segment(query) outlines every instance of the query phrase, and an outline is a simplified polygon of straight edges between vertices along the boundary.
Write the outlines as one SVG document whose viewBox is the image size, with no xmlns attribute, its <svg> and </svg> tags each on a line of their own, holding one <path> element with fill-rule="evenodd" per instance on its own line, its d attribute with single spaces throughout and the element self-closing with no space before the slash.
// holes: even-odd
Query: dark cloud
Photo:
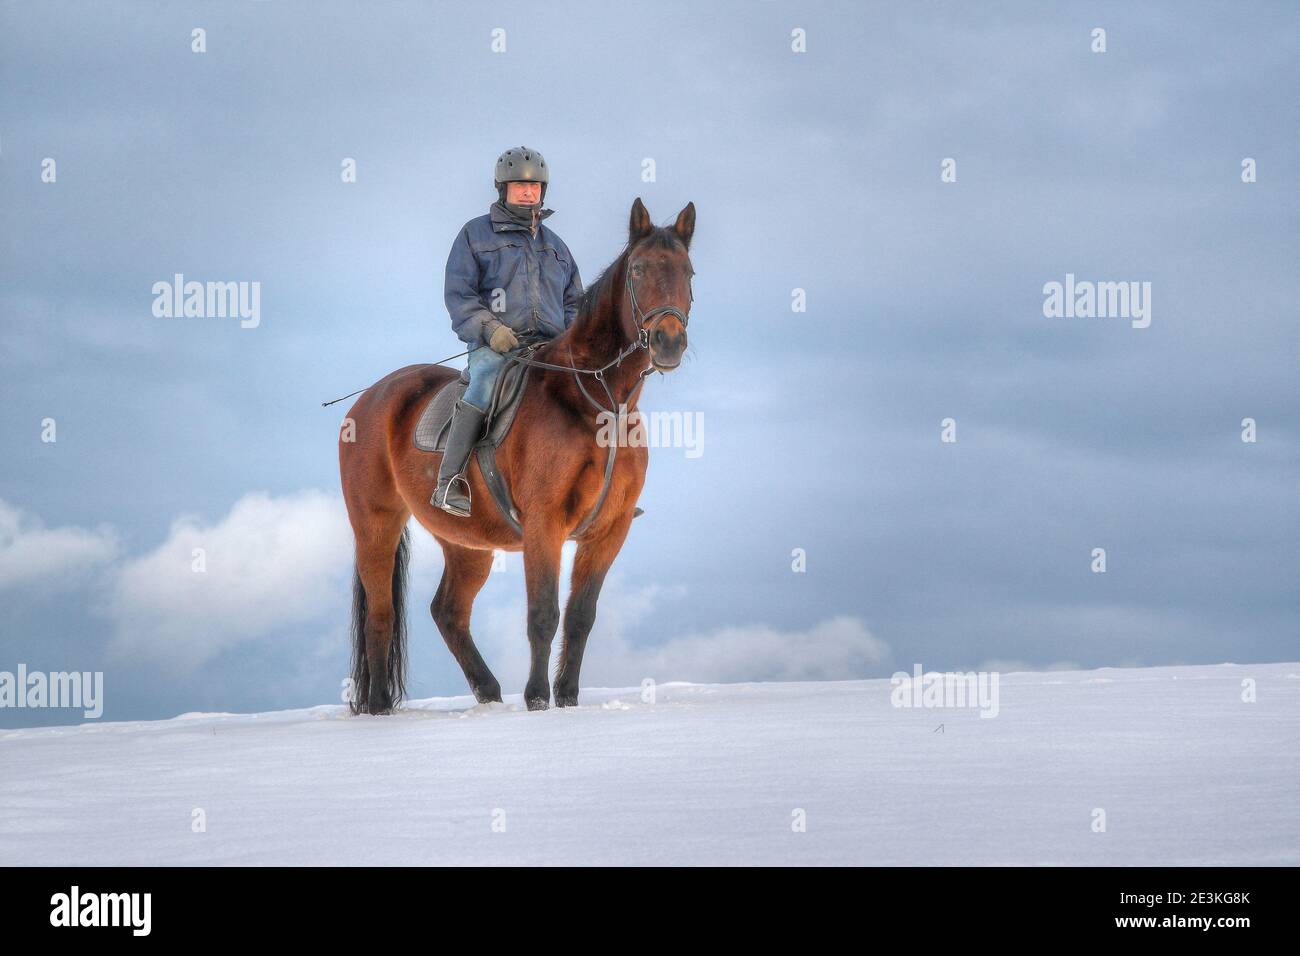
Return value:
<svg viewBox="0 0 1300 956">
<path fill-rule="evenodd" d="M 401 365 L 460 352 L 441 304 L 442 264 L 455 229 L 491 202 L 490 165 L 502 147 L 524 141 L 545 150 L 555 171 L 553 223 L 591 278 L 619 251 L 635 195 L 663 222 L 690 199 L 699 207 L 692 347 L 683 371 L 646 387 L 645 407 L 703 411 L 705 455 L 656 450 L 639 520 L 619 567 L 686 595 L 646 612 L 620 636 L 644 659 L 672 638 L 749 625 L 797 635 L 841 614 L 862 620 L 902 666 L 971 666 L 990 660 L 1164 663 L 1293 659 L 1297 629 L 1297 330 L 1299 16 L 1291 4 L 925 5 L 659 4 L 652 16 L 601 5 L 270 4 L 7 4 L 0 15 L 0 375 L 5 379 L 0 498 L 53 527 L 112 525 L 130 557 L 157 549 L 181 513 L 218 523 L 246 493 L 336 488 L 335 410 L 318 406 Z M 319 650 L 347 603 L 343 594 L 316 628 L 296 628 L 254 651 L 260 673 L 285 673 L 292 690 L 244 674 L 245 655 L 227 651 L 181 688 L 123 675 L 117 714 L 284 706 L 334 698 L 343 655 Z M 42 648 L 77 648 L 97 660 L 110 635 L 86 601 L 49 604 L 7 593 L 1 661 L 48 667 Z M 153 318 L 149 286 L 173 275 L 262 282 L 262 326 Z M 1119 319 L 1044 319 L 1042 285 L 1065 277 L 1152 282 L 1153 324 L 1142 331 Z M 428 621 L 419 625 L 422 692 L 460 692 L 461 682 Z M 507 582 L 493 582 L 486 606 L 518 598 Z M 37 441 L 43 417 L 59 420 L 58 445 Z M 1092 547 L 1108 548 L 1108 573 L 1087 571 Z M 939 444 L 940 419 L 957 419 L 958 444 Z M 1259 443 L 1239 441 L 1241 418 L 1259 420 Z M 508 30 L 508 54 L 488 52 L 493 27 Z M 43 157 L 58 159 L 58 184 L 38 181 Z M 808 54 L 789 52 L 791 28 L 808 30 Z M 359 162 L 357 185 L 338 182 L 343 157 Z M 208 29 L 208 53 L 189 52 L 192 27 Z M 792 548 L 808 550 L 808 574 L 789 572 Z M 939 183 L 942 158 L 957 159 L 958 183 Z M 1108 53 L 1087 49 L 1095 26 L 1108 29 Z M 1244 156 L 1258 160 L 1259 182 L 1239 182 Z M 790 312 L 794 288 L 807 290 L 808 312 Z M 644 157 L 657 161 L 658 182 L 640 180 Z"/>
</svg>

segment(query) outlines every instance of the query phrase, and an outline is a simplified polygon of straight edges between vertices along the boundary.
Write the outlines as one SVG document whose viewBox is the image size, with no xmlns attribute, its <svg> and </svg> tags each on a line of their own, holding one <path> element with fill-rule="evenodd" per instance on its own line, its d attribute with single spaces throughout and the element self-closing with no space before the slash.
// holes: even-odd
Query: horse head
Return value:
<svg viewBox="0 0 1300 956">
<path fill-rule="evenodd" d="M 630 342 L 639 338 L 649 351 L 651 364 L 657 371 L 668 372 L 679 366 L 687 345 L 687 325 L 692 298 L 691 279 L 694 274 L 689 255 L 689 247 L 695 225 L 695 206 L 689 202 L 670 227 L 656 227 L 639 196 L 631 208 L 628 245 L 623 263 L 626 291 L 620 310 Z"/>
</svg>

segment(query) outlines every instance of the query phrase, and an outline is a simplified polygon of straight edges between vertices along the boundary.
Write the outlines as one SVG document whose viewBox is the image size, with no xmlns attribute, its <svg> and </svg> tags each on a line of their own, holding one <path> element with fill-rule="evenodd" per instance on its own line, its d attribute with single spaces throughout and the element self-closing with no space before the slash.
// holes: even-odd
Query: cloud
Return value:
<svg viewBox="0 0 1300 956">
<path fill-rule="evenodd" d="M 646 643 L 645 623 L 654 611 L 688 596 L 686 586 L 652 583 L 630 587 L 624 574 L 614 570 L 607 578 L 600 597 L 596 622 L 586 648 L 582 673 L 582 686 L 633 686 L 649 676 L 657 681 L 729 682 L 847 679 L 881 675 L 881 666 L 890 656 L 889 644 L 873 635 L 860 617 L 845 615 L 831 616 L 804 628 L 782 629 L 758 622 L 678 633 L 659 643 Z M 506 604 L 476 609 L 473 626 L 476 640 L 507 692 L 520 688 L 527 675 L 526 613 L 520 572 L 520 596 Z M 567 545 L 563 558 L 561 604 L 567 599 L 573 548 Z M 558 665 L 562 627 L 558 630 L 552 658 L 552 673 Z M 670 619 L 686 617 L 686 613 L 670 615 Z"/>
<path fill-rule="evenodd" d="M 1059 661 L 1044 665 L 1017 659 L 991 659 L 979 663 L 973 670 L 984 672 L 1004 674 L 1017 673 L 1039 673 L 1063 671 L 1076 671 L 1086 669 L 1074 661 Z"/>
<path fill-rule="evenodd" d="M 109 526 L 102 526 L 94 530 L 73 527 L 45 528 L 39 520 L 0 499 L 0 589 L 40 583 L 52 588 L 74 581 L 87 571 L 112 560 L 118 552 L 117 535 Z"/>
<path fill-rule="evenodd" d="M 636 683 L 643 678 L 713 682 L 825 680 L 872 676 L 889 654 L 888 644 L 871 634 L 861 618 L 843 615 L 825 619 L 803 630 L 782 630 L 763 624 L 729 626 L 674 638 L 660 645 L 644 647 L 622 644 L 612 659 L 597 663 L 587 684 L 603 671 L 619 677 L 618 683 Z"/>
<path fill-rule="evenodd" d="M 353 551 L 351 532 L 341 499 L 310 489 L 278 498 L 258 491 L 242 497 L 218 523 L 207 525 L 191 515 L 174 520 L 166 540 L 152 552 L 125 563 L 113 585 L 112 595 L 102 610 L 117 624 L 109 649 L 118 656 L 144 657 L 187 673 L 222 652 L 283 627 L 314 619 L 346 602 Z M 204 570 L 195 569 L 200 554 Z"/>
</svg>

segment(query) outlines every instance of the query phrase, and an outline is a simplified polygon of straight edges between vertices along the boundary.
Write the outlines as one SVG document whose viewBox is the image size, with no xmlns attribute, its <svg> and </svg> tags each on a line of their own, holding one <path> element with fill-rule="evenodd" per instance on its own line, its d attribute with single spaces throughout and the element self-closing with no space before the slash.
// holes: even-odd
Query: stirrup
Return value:
<svg viewBox="0 0 1300 956">
<path fill-rule="evenodd" d="M 433 504 L 441 510 L 456 516 L 470 517 L 472 509 L 472 490 L 466 477 L 462 474 L 451 476 L 443 493 L 441 502 L 437 500 L 436 489 Z M 452 488 L 458 481 L 464 484 L 465 494 L 470 503 L 470 511 L 449 505 L 447 500 Z"/>
</svg>

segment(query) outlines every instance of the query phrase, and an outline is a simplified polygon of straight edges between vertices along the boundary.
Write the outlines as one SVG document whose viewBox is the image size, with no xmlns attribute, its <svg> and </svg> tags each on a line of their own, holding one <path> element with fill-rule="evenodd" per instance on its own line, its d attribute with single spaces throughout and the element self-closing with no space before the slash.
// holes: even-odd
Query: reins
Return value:
<svg viewBox="0 0 1300 956">
<path fill-rule="evenodd" d="M 630 404 L 646 378 L 656 370 L 653 364 L 640 372 L 635 383 L 621 403 L 616 401 L 604 374 L 611 368 L 621 366 L 622 360 L 639 349 L 649 349 L 650 337 L 660 321 L 668 314 L 678 318 L 685 328 L 688 323 L 688 316 L 680 310 L 670 305 L 664 305 L 643 314 L 637 300 L 630 270 L 625 281 L 633 312 L 637 333 L 636 338 L 621 350 L 614 358 L 598 369 L 581 369 L 572 364 L 566 366 L 525 357 L 520 354 L 510 354 L 509 361 L 541 368 L 571 372 L 584 398 L 599 411 L 618 415 L 620 407 Z M 584 374 L 591 375 L 602 385 L 612 407 L 606 408 L 590 395 L 579 377 Z M 533 343 L 526 348 L 536 348 L 545 343 Z M 572 363 L 572 350 L 569 344 L 567 348 Z M 649 328 L 644 324 L 653 319 Z"/>
<path fill-rule="evenodd" d="M 637 380 L 621 403 L 616 402 L 605 374 L 610 368 L 620 366 L 623 359 L 637 350 L 649 348 L 651 334 L 665 315 L 674 315 L 686 326 L 688 319 L 686 314 L 672 306 L 662 306 L 643 314 L 637 300 L 630 270 L 628 271 L 626 284 L 637 332 L 637 336 L 612 359 L 598 369 L 581 369 L 572 364 L 567 366 L 525 357 L 521 355 L 511 355 L 511 360 L 530 366 L 570 372 L 584 397 L 598 411 L 621 417 L 622 409 L 631 402 L 645 380 L 655 369 L 652 364 L 638 374 Z M 619 442 L 609 442 L 601 490 L 594 505 L 570 536 L 576 538 L 582 535 L 594 522 L 601 510 L 610 489 Z M 610 408 L 604 407 L 587 392 L 580 376 L 584 374 L 591 375 L 601 384 L 610 403 Z M 533 343 L 529 348 L 537 348 L 542 343 Z M 571 344 L 567 349 L 572 363 Z"/>
<path fill-rule="evenodd" d="M 621 366 L 622 360 L 639 349 L 649 349 L 650 336 L 664 316 L 672 315 L 678 318 L 685 328 L 688 323 L 688 315 L 668 304 L 643 313 L 637 301 L 630 269 L 625 282 L 638 332 L 636 339 L 623 348 L 614 359 L 597 369 L 587 369 L 547 362 L 527 357 L 520 353 L 511 352 L 506 355 L 508 363 L 517 363 L 535 367 L 572 373 L 581 393 L 588 402 L 599 411 L 617 414 L 620 407 L 630 403 L 646 378 L 656 370 L 652 364 L 639 373 L 637 381 L 622 402 L 616 402 L 604 374 L 611 368 Z M 606 408 L 593 398 L 582 383 L 580 375 L 592 375 L 603 387 L 611 407 Z M 340 398 L 322 403 L 323 408 L 365 392 L 368 386 Z M 431 364 L 441 364 L 469 354 L 469 349 Z M 547 342 L 535 342 L 522 346 L 523 350 L 534 350 Z M 572 350 L 569 344 L 568 351 L 572 363 Z M 654 320 L 648 329 L 644 323 Z M 690 296 L 693 302 L 693 288 Z"/>
<path fill-rule="evenodd" d="M 632 401 L 647 377 L 657 369 L 652 363 L 638 374 L 637 379 L 622 402 L 616 402 L 605 374 L 612 368 L 619 367 L 624 359 L 640 349 L 650 350 L 651 336 L 666 315 L 676 316 L 685 328 L 688 322 L 688 314 L 668 304 L 643 313 L 637 299 L 630 268 L 626 278 L 626 287 L 632 310 L 636 336 L 613 359 L 596 369 L 578 368 L 573 362 L 571 343 L 566 343 L 571 364 L 565 365 L 532 358 L 525 354 L 542 347 L 547 341 L 534 341 L 518 346 L 519 352 L 505 352 L 506 362 L 539 368 L 571 373 L 582 395 L 599 412 L 611 413 L 621 418 L 622 410 Z M 609 442 L 601 490 L 593 507 L 569 537 L 575 538 L 585 533 L 600 512 L 610 489 L 619 442 Z M 582 375 L 590 375 L 600 382 L 611 407 L 602 406 L 588 391 L 582 382 Z M 480 448 L 480 468 L 488 478 L 495 474 L 493 448 L 489 445 Z M 517 518 L 511 514 L 508 490 L 503 499 L 494 489 L 493 493 L 502 512 L 518 533 L 522 535 Z M 366 388 L 321 405 L 328 406 L 364 392 Z M 468 350 L 433 364 L 439 364 L 469 354 Z M 690 292 L 693 303 L 693 288 Z"/>
</svg>

